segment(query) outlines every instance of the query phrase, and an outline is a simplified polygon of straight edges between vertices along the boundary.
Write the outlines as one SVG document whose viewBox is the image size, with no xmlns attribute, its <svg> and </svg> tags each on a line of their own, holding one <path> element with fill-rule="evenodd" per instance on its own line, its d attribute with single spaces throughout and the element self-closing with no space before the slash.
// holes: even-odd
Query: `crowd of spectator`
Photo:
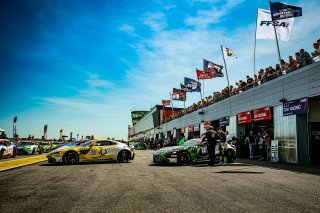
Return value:
<svg viewBox="0 0 320 213">
<path fill-rule="evenodd" d="M 254 75 L 254 78 L 247 75 L 245 80 L 241 80 L 235 83 L 236 86 L 227 87 L 217 92 L 213 92 L 213 94 L 203 99 L 197 103 L 195 103 L 188 107 L 164 119 L 164 122 L 167 122 L 182 116 L 189 113 L 193 112 L 207 106 L 220 101 L 233 95 L 235 95 L 274 79 L 278 77 L 294 71 L 303 67 L 319 61 L 320 55 L 320 39 L 318 39 L 316 43 L 313 44 L 314 51 L 310 54 L 303 49 L 295 53 L 295 57 L 289 55 L 287 63 L 283 58 L 280 63 L 281 64 L 276 64 L 274 68 L 271 66 L 259 70 L 257 75 Z"/>
</svg>

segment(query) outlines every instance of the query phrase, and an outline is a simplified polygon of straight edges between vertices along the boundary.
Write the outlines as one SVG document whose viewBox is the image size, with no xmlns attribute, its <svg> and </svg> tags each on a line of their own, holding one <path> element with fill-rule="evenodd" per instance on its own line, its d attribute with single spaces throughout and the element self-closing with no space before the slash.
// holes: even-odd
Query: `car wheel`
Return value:
<svg viewBox="0 0 320 213">
<path fill-rule="evenodd" d="M 32 155 L 34 155 L 36 151 L 35 152 L 35 148 L 33 148 L 32 153 Z"/>
<path fill-rule="evenodd" d="M 16 158 L 17 152 L 16 150 L 13 150 L 13 154 L 12 158 Z"/>
<path fill-rule="evenodd" d="M 129 162 L 130 156 L 129 158 L 129 153 L 126 151 L 123 151 L 119 152 L 117 159 L 119 163 L 125 163 Z"/>
<path fill-rule="evenodd" d="M 75 152 L 68 152 L 64 154 L 63 157 L 63 163 L 68 164 L 66 165 L 71 165 L 78 164 L 79 162 L 79 155 Z"/>
<path fill-rule="evenodd" d="M 189 153 L 185 151 L 183 152 L 181 152 L 177 157 L 177 162 L 178 164 L 183 166 L 185 165 L 189 165 L 191 161 L 191 158 Z"/>
<path fill-rule="evenodd" d="M 228 149 L 226 152 L 226 154 L 227 162 L 231 163 L 234 162 L 235 158 L 235 153 L 232 149 Z"/>
</svg>

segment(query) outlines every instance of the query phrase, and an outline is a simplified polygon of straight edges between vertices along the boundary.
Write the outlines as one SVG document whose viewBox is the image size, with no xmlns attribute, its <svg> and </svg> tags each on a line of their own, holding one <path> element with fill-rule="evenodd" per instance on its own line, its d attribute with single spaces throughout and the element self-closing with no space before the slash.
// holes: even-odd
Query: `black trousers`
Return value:
<svg viewBox="0 0 320 213">
<path fill-rule="evenodd" d="M 213 144 L 208 144 L 207 147 L 208 152 L 209 156 L 210 163 L 212 166 L 215 162 L 215 157 L 216 159 L 215 152 L 215 145 Z"/>
</svg>

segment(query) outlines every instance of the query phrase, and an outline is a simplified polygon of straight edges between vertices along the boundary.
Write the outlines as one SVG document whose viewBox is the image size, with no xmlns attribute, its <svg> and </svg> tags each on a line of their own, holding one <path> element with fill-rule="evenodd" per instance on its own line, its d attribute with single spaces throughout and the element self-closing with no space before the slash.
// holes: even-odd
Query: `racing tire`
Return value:
<svg viewBox="0 0 320 213">
<path fill-rule="evenodd" d="M 236 158 L 235 153 L 232 149 L 228 149 L 226 152 L 226 156 L 228 164 L 229 163 L 233 163 Z"/>
<path fill-rule="evenodd" d="M 189 153 L 185 151 L 180 153 L 179 153 L 177 157 L 177 161 L 178 165 L 185 166 L 190 164 L 191 162 L 191 157 Z"/>
<path fill-rule="evenodd" d="M 74 165 L 79 163 L 79 156 L 76 152 L 72 151 L 70 152 L 68 152 L 63 155 L 63 159 L 62 160 L 64 164 L 69 165 Z"/>
<path fill-rule="evenodd" d="M 119 153 L 117 157 L 117 161 L 120 163 L 128 163 L 130 158 L 130 153 L 126 151 L 123 151 L 119 152 Z"/>
</svg>

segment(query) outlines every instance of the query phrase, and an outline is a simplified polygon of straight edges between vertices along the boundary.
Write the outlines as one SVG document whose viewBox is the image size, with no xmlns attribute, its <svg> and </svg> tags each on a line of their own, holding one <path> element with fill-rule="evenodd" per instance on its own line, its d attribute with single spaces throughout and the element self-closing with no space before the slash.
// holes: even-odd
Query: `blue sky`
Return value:
<svg viewBox="0 0 320 213">
<path fill-rule="evenodd" d="M 7 129 L 7 134 L 12 135 L 12 122 L 14 115 L 18 116 L 18 134 L 23 137 L 31 134 L 41 138 L 44 124 L 48 124 L 48 138 L 58 138 L 60 128 L 67 136 L 71 132 L 85 136 L 93 134 L 97 137 L 127 138 L 127 125 L 131 123 L 130 110 L 148 110 L 163 99 L 169 99 L 169 92 L 187 77 L 196 78 L 195 68 L 202 68 L 202 58 L 223 64 L 219 45 L 225 45 L 237 52 L 239 59 L 227 61 L 230 83 L 234 85 L 236 81 L 253 74 L 253 51 L 256 9 L 260 8 L 269 9 L 268 1 L 230 0 L 170 0 L 140 1 L 120 0 L 116 1 L 106 0 L 87 1 L 83 0 L 2 0 L 0 4 L 0 25 L 1 29 L 0 40 L 0 61 L 2 105 L 0 112 L 0 128 Z M 301 47 L 311 52 L 313 42 L 320 38 L 320 20 L 314 17 L 319 11 L 320 2 L 316 0 L 286 2 L 303 7 L 303 17 L 296 18 L 289 42 L 280 42 L 282 58 L 286 59 Z M 277 64 L 277 54 L 274 40 L 257 40 L 257 69 Z M 205 97 L 226 86 L 226 78 L 205 81 Z M 187 106 L 199 100 L 199 93 L 188 94 Z M 175 106 L 182 107 L 184 103 L 174 102 Z"/>
</svg>

